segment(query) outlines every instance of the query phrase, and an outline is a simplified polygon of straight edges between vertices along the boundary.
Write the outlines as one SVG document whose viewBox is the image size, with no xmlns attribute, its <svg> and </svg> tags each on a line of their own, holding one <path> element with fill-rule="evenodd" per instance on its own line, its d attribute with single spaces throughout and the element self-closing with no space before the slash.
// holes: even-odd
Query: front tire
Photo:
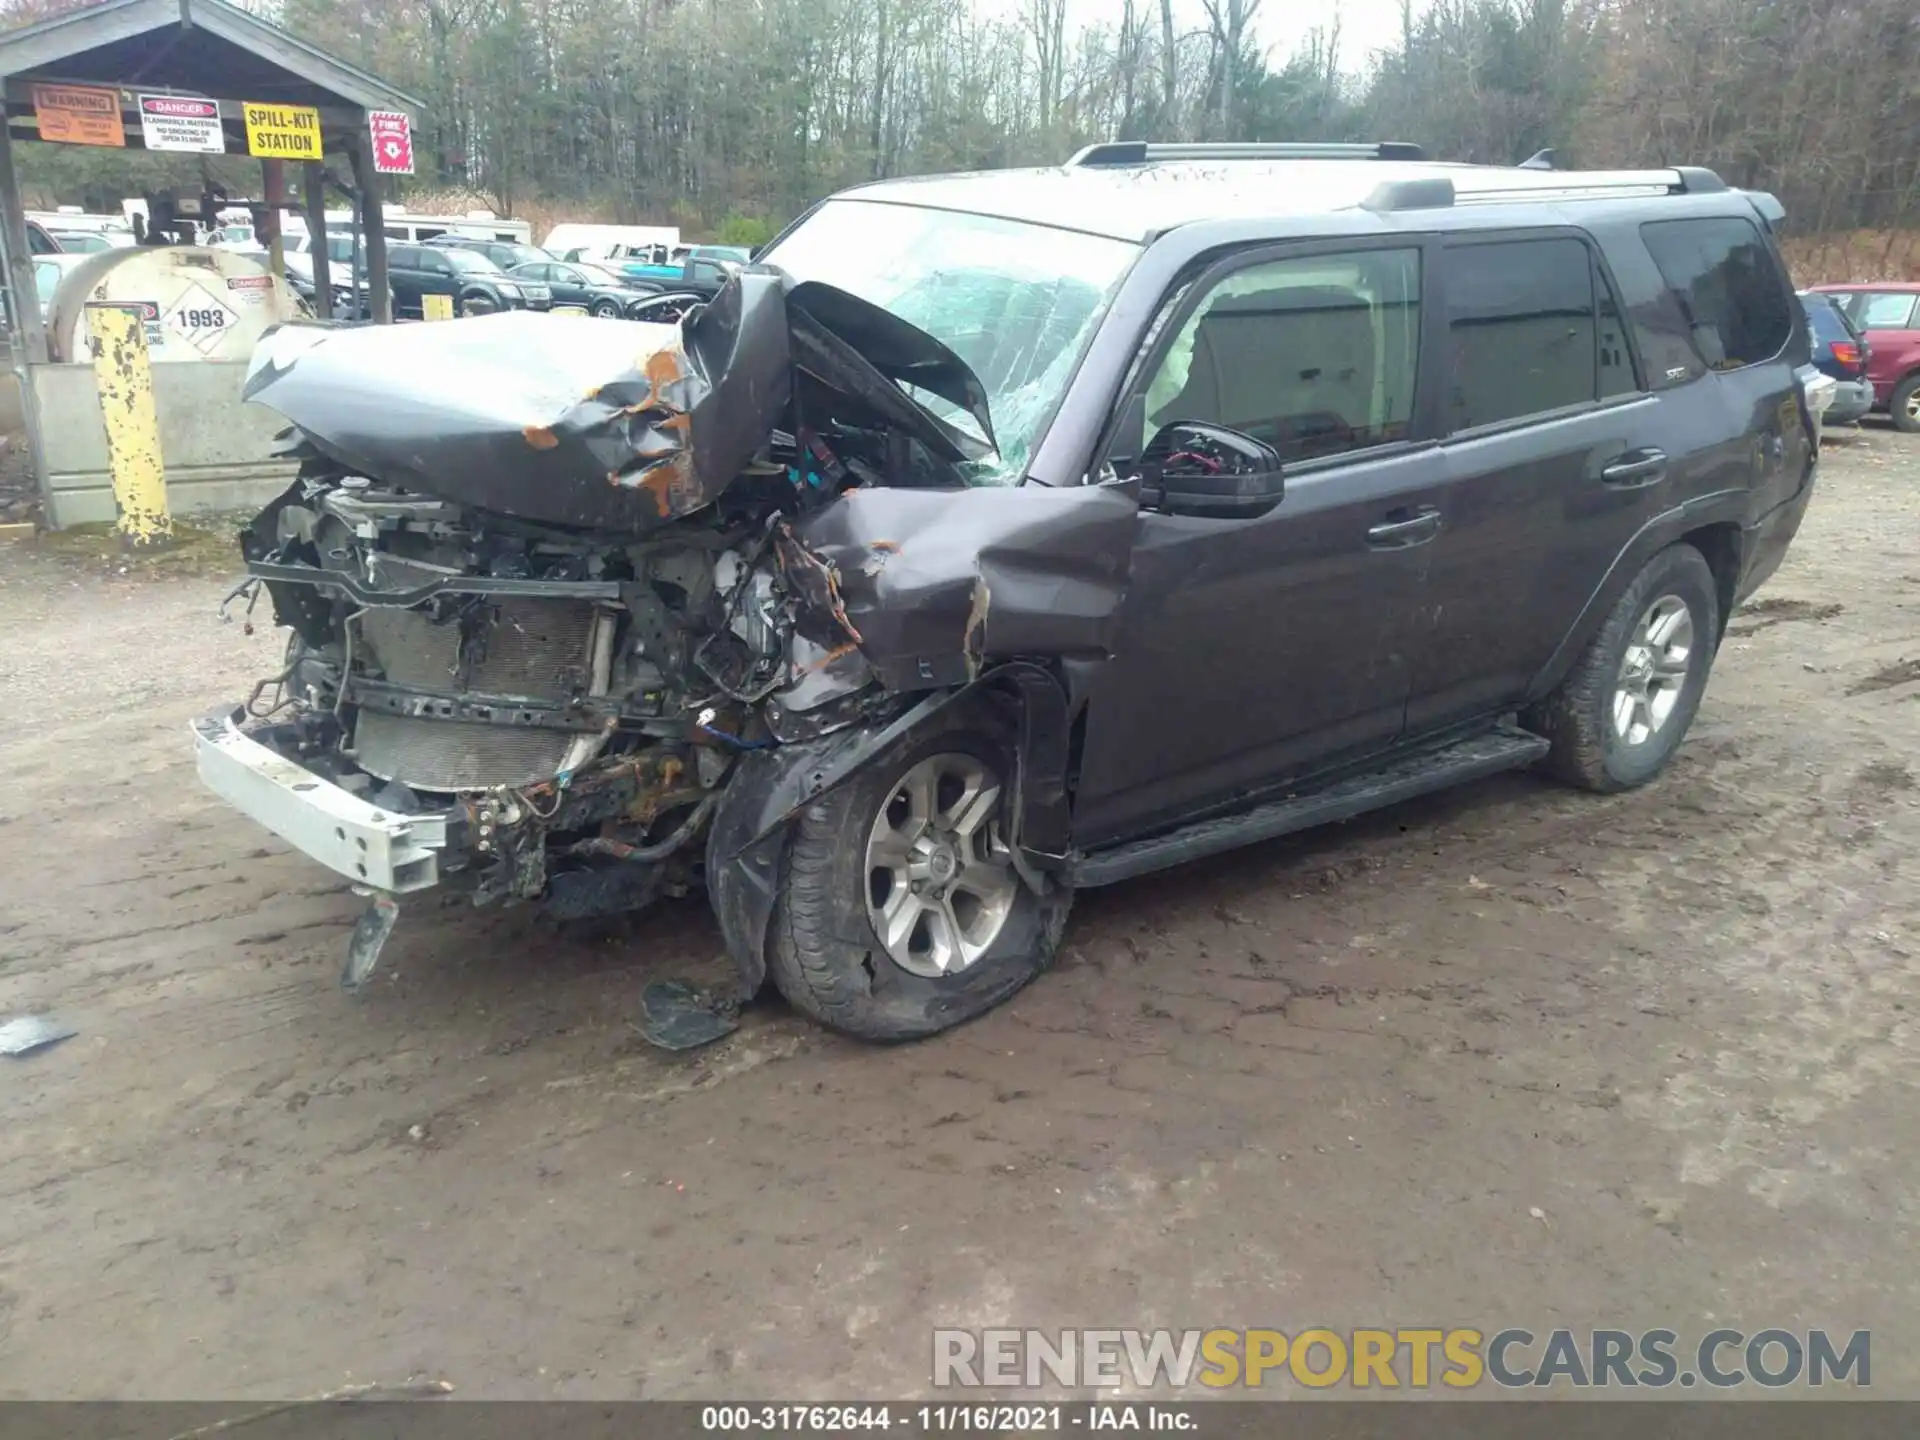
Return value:
<svg viewBox="0 0 1920 1440">
<path fill-rule="evenodd" d="M 1909 433 L 1920 432 L 1920 373 L 1905 379 L 1894 389 L 1889 405 L 1890 416 L 1897 430 Z"/>
<path fill-rule="evenodd" d="M 1676 544 L 1654 556 L 1624 593 L 1567 678 L 1529 720 L 1553 744 L 1545 767 L 1561 779 L 1590 790 L 1608 794 L 1644 785 L 1662 771 L 1682 741 L 1700 704 L 1720 634 L 1719 600 L 1713 573 L 1701 553 L 1689 544 Z"/>
<path fill-rule="evenodd" d="M 789 844 L 768 943 L 768 970 L 776 986 L 795 1008 L 835 1030 L 866 1040 L 892 1042 L 925 1037 L 972 1019 L 1006 1000 L 1052 963 L 1064 928 L 1072 893 L 1060 885 L 1039 896 L 1013 869 L 1004 839 L 1015 770 L 1012 727 L 998 717 L 976 713 L 949 717 L 896 757 L 855 776 L 802 810 Z"/>
<path fill-rule="evenodd" d="M 493 297 L 484 293 L 477 292 L 461 297 L 457 307 L 457 314 L 461 317 L 467 317 L 494 314 L 500 308 Z"/>
</svg>

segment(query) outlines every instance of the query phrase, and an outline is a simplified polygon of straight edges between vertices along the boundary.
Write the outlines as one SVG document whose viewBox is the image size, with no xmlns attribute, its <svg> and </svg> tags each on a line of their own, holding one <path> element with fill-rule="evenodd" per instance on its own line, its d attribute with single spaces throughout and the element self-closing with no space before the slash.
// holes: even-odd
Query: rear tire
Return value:
<svg viewBox="0 0 1920 1440">
<path fill-rule="evenodd" d="M 595 318 L 619 318 L 622 312 L 618 303 L 610 299 L 604 298 L 594 302 L 589 313 Z"/>
<path fill-rule="evenodd" d="M 1920 432 L 1920 373 L 1907 377 L 1896 386 L 1889 404 L 1889 413 L 1895 427 L 1902 432 L 1913 433 Z"/>
<path fill-rule="evenodd" d="M 1553 746 L 1544 766 L 1564 781 L 1598 792 L 1609 793 L 1642 786 L 1661 772 L 1685 736 L 1704 692 L 1720 633 L 1719 597 L 1713 574 L 1702 554 L 1689 544 L 1676 544 L 1654 556 L 1630 585 L 1560 687 L 1526 718 Z"/>
<path fill-rule="evenodd" d="M 769 936 L 767 969 L 776 986 L 795 1008 L 834 1030 L 869 1041 L 894 1042 L 926 1037 L 974 1018 L 1004 1001 L 1053 963 L 1071 903 L 1071 891 L 1059 886 L 1040 897 L 1008 867 L 996 871 L 990 855 L 998 847 L 1015 773 L 1013 728 L 1003 717 L 972 710 L 950 716 L 890 761 L 858 774 L 802 810 L 789 844 Z M 891 847 L 910 834 L 924 838 L 932 853 L 911 863 L 929 871 L 927 898 L 909 888 L 909 862 L 890 867 Z M 876 918 L 896 937 L 892 950 L 877 930 Z M 980 800 L 990 786 L 998 786 L 998 799 Z M 928 803 L 916 807 L 916 786 Z"/>
</svg>

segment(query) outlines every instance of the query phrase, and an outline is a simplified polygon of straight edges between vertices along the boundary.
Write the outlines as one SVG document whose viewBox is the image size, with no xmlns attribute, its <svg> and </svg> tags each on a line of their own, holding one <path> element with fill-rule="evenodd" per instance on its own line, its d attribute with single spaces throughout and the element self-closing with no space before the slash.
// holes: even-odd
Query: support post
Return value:
<svg viewBox="0 0 1920 1440">
<path fill-rule="evenodd" d="M 374 167 L 370 151 L 370 139 L 363 128 L 348 138 L 349 154 L 356 189 L 359 193 L 359 205 L 367 253 L 367 275 L 373 319 L 380 324 L 392 324 L 391 298 L 388 281 L 387 250 L 379 177 Z"/>
<path fill-rule="evenodd" d="M 283 213 L 287 203 L 285 161 L 264 157 L 260 162 L 262 174 L 269 267 L 272 274 L 284 284 L 286 277 L 284 257 Z"/>
<path fill-rule="evenodd" d="M 26 361 L 36 364 L 47 363 L 49 356 L 45 318 L 40 308 L 24 208 L 13 157 L 12 138 L 4 107 L 0 103 L 0 225 L 4 230 L 8 288 L 11 294 L 16 343 L 24 343 Z"/>
<path fill-rule="evenodd" d="M 309 237 L 309 256 L 315 292 L 314 306 L 317 316 L 323 320 L 332 318 L 331 262 L 325 219 L 325 169 L 323 161 L 302 161 L 302 179 L 306 221 Z M 349 294 L 353 294 L 354 286 L 350 271 L 348 283 Z M 350 300 L 348 309 L 350 318 L 355 307 Z"/>
<path fill-rule="evenodd" d="M 107 304 L 87 305 L 89 339 L 105 431 L 117 516 L 116 527 L 123 544 L 148 545 L 166 542 L 172 532 L 144 317 L 137 308 Z"/>
</svg>

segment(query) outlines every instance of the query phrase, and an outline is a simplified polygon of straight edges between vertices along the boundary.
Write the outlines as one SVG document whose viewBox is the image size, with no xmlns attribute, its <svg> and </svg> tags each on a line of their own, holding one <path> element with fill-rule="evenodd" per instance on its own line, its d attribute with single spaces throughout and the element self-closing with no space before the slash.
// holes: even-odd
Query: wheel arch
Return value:
<svg viewBox="0 0 1920 1440">
<path fill-rule="evenodd" d="M 1720 624 L 1723 632 L 1744 561 L 1744 536 L 1739 520 L 1752 495 L 1745 488 L 1709 493 L 1652 519 L 1622 548 L 1550 659 L 1530 684 L 1524 703 L 1534 703 L 1549 695 L 1569 672 L 1629 585 L 1653 556 L 1676 542 L 1688 542 L 1700 549 L 1712 568 L 1722 601 Z"/>
<path fill-rule="evenodd" d="M 1067 786 L 1073 734 L 1073 715 L 1066 686 L 1050 667 L 1030 660 L 995 665 L 966 685 L 928 694 L 884 722 L 838 730 L 816 739 L 743 754 L 729 779 L 708 835 L 705 869 L 711 904 L 746 991 L 754 994 L 766 980 L 765 945 L 790 829 L 802 808 L 912 744 L 958 705 L 986 701 L 1009 707 L 1017 726 L 1014 766 L 1015 844 L 1033 867 L 1053 871 L 1065 865 L 1071 832 Z"/>
</svg>

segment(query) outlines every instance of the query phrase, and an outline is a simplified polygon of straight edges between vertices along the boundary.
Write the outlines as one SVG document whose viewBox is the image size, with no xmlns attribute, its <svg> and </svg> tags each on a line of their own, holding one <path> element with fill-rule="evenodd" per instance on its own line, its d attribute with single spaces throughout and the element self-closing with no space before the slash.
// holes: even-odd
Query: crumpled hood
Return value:
<svg viewBox="0 0 1920 1440">
<path fill-rule="evenodd" d="M 371 327 L 281 326 L 267 332 L 255 350 L 242 397 L 279 411 L 317 447 L 350 468 L 421 493 L 521 518 L 569 526 L 644 531 L 713 503 L 751 461 L 785 418 L 797 384 L 806 384 L 809 406 L 907 432 L 944 459 L 974 458 L 989 451 L 992 432 L 983 385 L 950 349 L 903 320 L 832 286 L 792 283 L 774 270 L 737 271 L 712 302 L 672 326 L 517 311 L 442 323 Z M 973 417 L 988 445 L 942 421 L 898 388 L 901 382 L 941 397 Z"/>
</svg>

